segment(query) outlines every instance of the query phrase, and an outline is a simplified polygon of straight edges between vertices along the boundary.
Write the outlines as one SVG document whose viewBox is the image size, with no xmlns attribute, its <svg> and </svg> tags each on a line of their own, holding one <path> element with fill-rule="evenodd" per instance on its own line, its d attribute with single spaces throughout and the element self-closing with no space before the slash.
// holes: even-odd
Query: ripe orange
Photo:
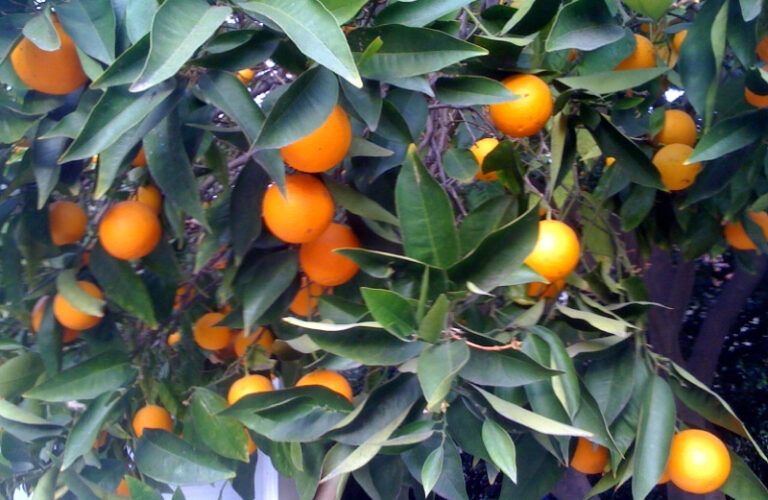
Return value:
<svg viewBox="0 0 768 500">
<path fill-rule="evenodd" d="M 41 326 L 44 313 L 50 298 L 49 296 L 41 296 L 34 306 L 31 315 L 31 323 L 32 331 L 35 333 L 39 332 Z M 62 341 L 65 343 L 69 343 L 75 340 L 79 337 L 80 332 L 69 328 L 63 328 L 62 335 Z"/>
<path fill-rule="evenodd" d="M 87 226 L 87 216 L 83 209 L 76 203 L 69 201 L 57 201 L 49 204 L 49 228 L 51 240 L 55 245 L 59 246 L 76 243 L 85 235 Z"/>
<path fill-rule="evenodd" d="M 551 116 L 553 108 L 552 96 L 548 85 L 541 79 L 535 75 L 523 74 L 508 76 L 502 82 L 509 91 L 517 96 L 515 100 L 489 105 L 489 111 L 490 117 L 495 127 L 502 132 L 510 136 L 519 138 L 532 136 L 542 130 Z"/>
<path fill-rule="evenodd" d="M 167 344 L 169 347 L 173 347 L 181 341 L 182 337 L 181 332 L 177 331 L 172 333 L 167 337 Z"/>
<path fill-rule="evenodd" d="M 173 428 L 173 424 L 171 416 L 167 410 L 159 406 L 149 404 L 137 411 L 132 420 L 132 427 L 137 438 L 141 437 L 145 429 L 159 429 L 171 432 Z"/>
<path fill-rule="evenodd" d="M 144 204 L 150 208 L 156 215 L 160 215 L 162 208 L 162 202 L 163 198 L 159 189 L 155 186 L 149 183 L 148 185 L 139 187 L 136 192 L 136 201 Z"/>
<path fill-rule="evenodd" d="M 662 485 L 668 483 L 670 480 L 669 472 L 667 466 L 663 472 L 657 483 L 658 485 Z"/>
<path fill-rule="evenodd" d="M 130 497 L 130 492 L 125 478 L 122 478 L 119 483 L 115 491 L 115 494 L 122 497 Z"/>
<path fill-rule="evenodd" d="M 67 95 L 86 83 L 87 77 L 80 63 L 75 44 L 70 37 L 66 34 L 57 18 L 53 17 L 53 26 L 59 37 L 61 43 L 59 49 L 52 51 L 44 51 L 24 36 L 11 53 L 11 63 L 20 80 L 31 89 L 48 94 L 57 95 Z"/>
<path fill-rule="evenodd" d="M 765 36 L 760 40 L 755 49 L 759 59 L 764 63 L 768 63 L 768 36 Z"/>
<path fill-rule="evenodd" d="M 65 327 L 74 330 L 80 331 L 92 328 L 98 324 L 102 318 L 98 316 L 93 316 L 81 311 L 68 302 L 60 293 L 57 293 L 54 299 L 53 308 L 54 315 L 58 322 Z M 89 295 L 99 299 L 103 299 L 103 292 L 94 284 L 87 281 L 78 281 L 79 287 Z"/>
<path fill-rule="evenodd" d="M 236 336 L 234 342 L 234 351 L 237 357 L 243 357 L 251 345 L 255 343 L 264 348 L 268 355 L 271 354 L 272 349 L 272 345 L 274 342 L 274 336 L 271 331 L 265 328 L 259 328 L 257 331 L 246 337 L 244 331 L 240 331 Z"/>
<path fill-rule="evenodd" d="M 578 437 L 576 449 L 570 461 L 570 466 L 574 469 L 584 474 L 598 474 L 604 472 L 606 466 L 608 462 L 609 454 L 607 448 L 593 443 L 584 438 Z"/>
<path fill-rule="evenodd" d="M 216 312 L 203 314 L 195 323 L 193 329 L 193 336 L 195 341 L 201 348 L 214 351 L 226 348 L 229 344 L 232 336 L 232 332 L 230 328 L 226 326 L 214 326 L 225 318 L 224 314 Z"/>
<path fill-rule="evenodd" d="M 571 227 L 562 222 L 554 220 L 541 220 L 539 224 L 539 233 L 534 249 L 525 259 L 525 263 L 535 271 L 549 281 L 554 282 L 565 278 L 577 267 L 580 257 L 580 244 L 577 236 Z"/>
<path fill-rule="evenodd" d="M 346 113 L 340 106 L 336 105 L 324 123 L 308 135 L 280 149 L 280 153 L 285 162 L 290 166 L 299 171 L 309 173 L 317 173 L 327 171 L 342 161 L 349 151 L 352 139 L 352 131 L 350 122 Z"/>
<path fill-rule="evenodd" d="M 239 70 L 236 74 L 238 79 L 245 85 L 252 81 L 255 75 L 255 71 L 249 68 Z"/>
<path fill-rule="evenodd" d="M 664 145 L 675 144 L 684 144 L 693 147 L 696 142 L 697 136 L 696 124 L 691 116 L 683 111 L 675 109 L 664 111 L 664 123 L 662 128 L 659 132 L 653 139 L 655 143 Z"/>
<path fill-rule="evenodd" d="M 302 283 L 300 288 L 290 305 L 289 310 L 293 313 L 299 316 L 309 317 L 313 314 L 317 307 L 319 301 L 319 297 L 325 292 L 326 288 L 316 283 L 309 283 L 306 277 L 302 277 Z"/>
<path fill-rule="evenodd" d="M 613 70 L 617 71 L 650 68 L 656 67 L 656 55 L 653 44 L 648 38 L 638 34 L 634 34 L 636 45 L 633 53 L 616 66 Z"/>
<path fill-rule="evenodd" d="M 679 53 L 684 42 L 687 36 L 688 32 L 687 30 L 683 30 L 674 34 L 672 38 L 672 47 L 675 52 Z"/>
<path fill-rule="evenodd" d="M 235 381 L 229 389 L 227 398 L 229 405 L 233 405 L 242 398 L 248 395 L 264 392 L 268 392 L 273 390 L 272 383 L 268 378 L 261 375 L 247 375 Z"/>
<path fill-rule="evenodd" d="M 678 433 L 674 436 L 671 444 L 668 469 L 670 479 L 677 487 L 686 492 L 698 494 L 706 494 L 717 490 L 725 483 L 729 476 L 731 469 L 731 461 L 728 450 L 722 441 L 714 435 L 706 431 L 695 429 L 690 429 Z"/>
<path fill-rule="evenodd" d="M 479 167 L 475 176 L 478 180 L 487 181 L 495 181 L 498 177 L 496 171 L 485 173 L 482 170 L 482 166 L 485 158 L 490 152 L 494 150 L 499 143 L 498 139 L 490 137 L 492 138 L 484 138 L 477 141 L 470 149 L 477 162 Z"/>
<path fill-rule="evenodd" d="M 611 156 L 609 156 L 605 158 L 605 167 L 608 168 L 612 167 L 616 161 L 616 158 Z"/>
<path fill-rule="evenodd" d="M 542 298 L 553 299 L 557 298 L 565 286 L 565 280 L 560 279 L 550 284 L 538 282 L 529 283 L 527 287 L 527 296 L 534 298 Z"/>
<path fill-rule="evenodd" d="M 724 235 L 729 245 L 738 250 L 757 250 L 757 246 L 748 235 L 742 223 L 740 222 L 729 222 L 724 227 Z M 768 213 L 764 211 L 759 212 L 748 212 L 748 217 L 760 227 L 766 239 L 768 239 Z"/>
<path fill-rule="evenodd" d="M 109 254 L 118 259 L 127 260 L 139 259 L 151 253 L 161 238 L 162 230 L 160 222 L 156 214 L 146 205 L 138 201 L 123 201 L 113 206 L 106 212 L 101 221 L 98 230 L 99 241 L 103 247 Z"/>
<path fill-rule="evenodd" d="M 697 162 L 687 165 L 685 163 L 690 156 L 693 150 L 690 146 L 683 144 L 670 144 L 661 148 L 653 157 L 652 162 L 659 172 L 661 176 L 662 183 L 669 191 L 677 191 L 685 189 L 692 184 L 702 168 L 702 164 Z"/>
<path fill-rule="evenodd" d="M 311 241 L 319 237 L 331 223 L 334 215 L 334 202 L 328 190 L 321 181 L 310 175 L 299 174 L 285 176 L 286 198 L 280 191 L 277 185 L 273 184 L 268 187 L 263 200 L 262 210 L 265 223 L 272 233 L 278 238 L 289 243 L 303 243 Z"/>
<path fill-rule="evenodd" d="M 748 88 L 745 88 L 745 98 L 748 103 L 753 106 L 759 108 L 764 108 L 768 107 L 768 95 L 761 95 L 756 93 L 752 91 Z"/>
<path fill-rule="evenodd" d="M 147 166 L 147 162 L 145 152 L 142 146 L 133 160 L 132 159 L 131 166 L 140 168 Z"/>
<path fill-rule="evenodd" d="M 308 279 L 312 282 L 326 286 L 336 286 L 345 283 L 354 277 L 359 268 L 352 260 L 333 251 L 340 248 L 360 248 L 360 242 L 350 227 L 342 224 L 332 223 L 317 239 L 301 245 L 299 253 L 299 262 Z"/>
<path fill-rule="evenodd" d="M 296 387 L 311 386 L 322 386 L 341 395 L 352 402 L 353 394 L 351 386 L 345 377 L 336 372 L 328 370 L 316 370 L 305 375 L 296 382 Z"/>
</svg>

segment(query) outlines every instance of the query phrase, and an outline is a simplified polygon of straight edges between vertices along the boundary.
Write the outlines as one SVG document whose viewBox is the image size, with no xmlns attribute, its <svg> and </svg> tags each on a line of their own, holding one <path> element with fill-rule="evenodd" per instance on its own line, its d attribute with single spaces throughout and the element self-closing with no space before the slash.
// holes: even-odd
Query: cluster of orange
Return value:
<svg viewBox="0 0 768 500">
<path fill-rule="evenodd" d="M 727 448 L 723 442 L 712 433 L 697 429 L 688 429 L 678 433 L 672 438 L 667 465 L 657 483 L 664 484 L 670 481 L 683 491 L 696 494 L 706 494 L 716 491 L 726 483 L 731 471 L 731 459 Z M 592 443 L 584 438 L 578 438 L 576 448 L 570 460 L 570 466 L 583 474 L 602 474 L 606 469 L 609 458 L 609 452 L 605 447 Z"/>
</svg>

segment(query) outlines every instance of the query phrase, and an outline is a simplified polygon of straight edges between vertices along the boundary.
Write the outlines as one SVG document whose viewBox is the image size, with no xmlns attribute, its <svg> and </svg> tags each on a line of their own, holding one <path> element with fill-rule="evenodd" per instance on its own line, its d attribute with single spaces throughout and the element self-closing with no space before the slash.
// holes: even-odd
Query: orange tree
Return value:
<svg viewBox="0 0 768 500">
<path fill-rule="evenodd" d="M 757 0 L 670 1 L 538 0 L 506 1 L 207 0 L 1 0 L 0 5 L 0 332 L 0 475 L 6 497 L 21 486 L 39 498 L 156 497 L 184 485 L 230 480 L 243 498 L 253 497 L 254 450 L 261 448 L 281 474 L 294 479 L 301 498 L 335 497 L 352 477 L 372 498 L 394 498 L 406 489 L 415 497 L 467 498 L 460 454 L 484 465 L 489 481 L 501 481 L 501 498 L 540 498 L 551 490 L 591 496 L 630 483 L 633 497 L 644 498 L 661 482 L 671 494 L 722 492 L 743 500 L 768 496 L 758 477 L 721 441 L 731 433 L 755 442 L 728 404 L 708 388 L 720 347 L 702 364 L 683 358 L 677 335 L 686 302 L 679 299 L 694 258 L 719 255 L 732 245 L 745 275 L 765 267 L 768 197 L 765 136 L 768 123 L 768 14 Z"/>
</svg>

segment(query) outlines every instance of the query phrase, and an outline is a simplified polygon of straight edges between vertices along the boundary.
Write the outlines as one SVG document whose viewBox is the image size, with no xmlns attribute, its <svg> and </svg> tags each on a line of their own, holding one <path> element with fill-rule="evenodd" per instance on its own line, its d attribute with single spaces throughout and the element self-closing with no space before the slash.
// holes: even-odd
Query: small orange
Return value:
<svg viewBox="0 0 768 500">
<path fill-rule="evenodd" d="M 145 429 L 157 429 L 164 430 L 168 432 L 172 432 L 173 426 L 171 415 L 167 410 L 160 406 L 151 404 L 145 406 L 136 412 L 132 421 L 132 427 L 137 438 L 141 437 Z"/>
<path fill-rule="evenodd" d="M 332 223 L 317 239 L 301 245 L 299 253 L 299 262 L 307 278 L 312 282 L 325 286 L 336 286 L 345 283 L 353 278 L 359 269 L 356 263 L 349 258 L 335 252 L 336 249 L 345 248 L 360 248 L 360 242 L 350 227 L 342 224 Z"/>
<path fill-rule="evenodd" d="M 332 222 L 335 207 L 333 200 L 328 190 L 322 182 L 313 176 L 302 174 L 286 176 L 285 182 L 286 198 L 280 191 L 277 185 L 273 184 L 268 187 L 263 200 L 262 209 L 264 220 L 270 231 L 278 238 L 289 243 L 303 243 L 311 241 L 319 237 Z"/>
<path fill-rule="evenodd" d="M 582 437 L 578 437 L 576 449 L 570 461 L 570 466 L 574 469 L 584 474 L 596 474 L 603 473 L 608 462 L 609 454 L 607 448 L 593 443 Z"/>
<path fill-rule="evenodd" d="M 722 441 L 713 434 L 706 431 L 695 429 L 690 429 L 678 433 L 673 437 L 670 450 L 668 469 L 670 479 L 678 488 L 689 493 L 700 494 L 705 494 L 718 490 L 728 479 L 731 469 L 731 461 L 728 450 Z"/>
<path fill-rule="evenodd" d="M 346 378 L 340 374 L 336 372 L 328 370 L 316 370 L 305 375 L 296 382 L 296 387 L 311 386 L 321 386 L 326 388 L 341 395 L 350 401 L 353 399 L 353 392 L 351 386 Z"/>
<path fill-rule="evenodd" d="M 759 59 L 764 63 L 768 63 L 768 36 L 764 36 L 759 42 L 756 47 L 756 53 Z"/>
<path fill-rule="evenodd" d="M 527 288 L 527 296 L 534 298 L 540 298 L 553 299 L 557 298 L 565 286 L 565 280 L 558 280 L 552 283 L 548 283 L 534 282 L 529 284 Z"/>
<path fill-rule="evenodd" d="M 244 429 L 247 437 L 247 443 L 248 455 L 252 455 L 257 449 L 257 445 L 256 445 L 247 429 Z"/>
<path fill-rule="evenodd" d="M 58 292 L 54 298 L 53 309 L 54 315 L 58 322 L 66 328 L 79 331 L 85 330 L 94 327 L 100 322 L 102 318 L 98 316 L 92 316 L 76 308 L 71 304 Z M 99 299 L 103 299 L 103 292 L 94 284 L 87 281 L 78 281 L 79 287 L 89 295 Z"/>
<path fill-rule="evenodd" d="M 496 171 L 492 171 L 487 173 L 483 172 L 482 167 L 485 157 L 498 146 L 499 142 L 497 138 L 483 138 L 474 143 L 470 150 L 478 164 L 479 168 L 475 176 L 478 180 L 487 181 L 493 181 L 497 180 L 498 176 Z"/>
<path fill-rule="evenodd" d="M 41 296 L 34 306 L 31 315 L 31 323 L 32 331 L 35 333 L 39 332 L 41 326 L 44 313 L 50 298 L 49 296 Z M 79 337 L 80 332 L 69 328 L 63 328 L 62 335 L 62 341 L 65 343 L 69 343 L 75 340 Z"/>
<path fill-rule="evenodd" d="M 729 222 L 724 227 L 724 235 L 729 245 L 738 250 L 757 250 L 757 246 L 749 236 L 741 222 Z M 764 211 L 759 212 L 750 212 L 747 214 L 750 219 L 760 227 L 766 239 L 768 239 L 768 213 Z"/>
<path fill-rule="evenodd" d="M 534 249 L 525 259 L 525 264 L 552 283 L 565 278 L 577 267 L 580 257 L 580 244 L 577 236 L 573 229 L 565 223 L 554 220 L 540 220 L 539 225 L 538 237 Z"/>
<path fill-rule="evenodd" d="M 148 185 L 139 187 L 136 192 L 136 201 L 144 204 L 150 208 L 156 215 L 160 215 L 162 208 L 162 202 L 163 198 L 159 189 L 155 186 L 149 183 Z"/>
<path fill-rule="evenodd" d="M 489 111 L 490 117 L 495 127 L 502 132 L 512 137 L 520 138 L 534 135 L 542 130 L 551 116 L 553 109 L 552 95 L 549 86 L 537 76 L 528 74 L 520 74 L 507 77 L 501 82 L 511 93 L 517 96 L 515 100 L 489 105 Z"/>
<path fill-rule="evenodd" d="M 84 85 L 88 79 L 82 67 L 77 53 L 75 44 L 63 29 L 58 19 L 53 17 L 53 26 L 60 40 L 60 47 L 52 51 L 46 51 L 39 48 L 31 41 L 25 37 L 16 45 L 10 56 L 12 65 L 20 80 L 28 87 L 43 93 L 55 95 L 66 95 Z"/>
<path fill-rule="evenodd" d="M 675 144 L 684 144 L 693 147 L 696 142 L 697 136 L 696 124 L 691 116 L 683 111 L 675 109 L 665 110 L 663 127 L 653 139 L 655 143 L 664 145 Z"/>
<path fill-rule="evenodd" d="M 768 107 L 768 95 L 764 95 L 758 94 L 752 91 L 748 88 L 745 88 L 745 98 L 748 103 L 753 106 L 757 108 L 764 108 Z"/>
<path fill-rule="evenodd" d="M 130 497 L 130 491 L 128 487 L 127 482 L 125 478 L 122 478 L 119 483 L 115 491 L 116 496 L 126 497 Z"/>
<path fill-rule="evenodd" d="M 137 154 L 131 162 L 131 166 L 139 168 L 145 167 L 147 166 L 147 162 L 144 148 L 141 146 Z"/>
<path fill-rule="evenodd" d="M 605 167 L 608 168 L 612 167 L 616 161 L 616 158 L 611 156 L 609 156 L 605 158 Z"/>
<path fill-rule="evenodd" d="M 352 140 L 352 131 L 350 122 L 347 114 L 340 106 L 336 105 L 324 123 L 308 135 L 280 149 L 280 153 L 284 161 L 290 166 L 299 171 L 309 173 L 320 173 L 328 170 L 340 163 L 348 153 Z"/>
<path fill-rule="evenodd" d="M 57 201 L 49 204 L 49 228 L 51 240 L 55 245 L 59 246 L 76 243 L 85 235 L 88 221 L 86 214 L 82 208 L 76 203 L 69 201 Z"/>
<path fill-rule="evenodd" d="M 690 146 L 683 144 L 670 144 L 661 148 L 653 157 L 652 162 L 659 172 L 661 177 L 662 184 L 670 191 L 677 191 L 685 189 L 691 185 L 695 180 L 702 168 L 702 164 L 698 162 L 686 165 L 685 163 L 690 156 L 693 150 Z"/>
<path fill-rule="evenodd" d="M 236 74 L 238 79 L 245 85 L 252 81 L 255 75 L 255 71 L 249 68 L 239 70 Z"/>
<path fill-rule="evenodd" d="M 265 328 L 259 328 L 257 331 L 246 337 L 244 331 L 240 331 L 236 336 L 234 342 L 234 351 L 237 357 L 243 357 L 251 345 L 255 343 L 263 348 L 269 356 L 272 350 L 272 345 L 274 342 L 274 336 L 271 331 Z"/>
<path fill-rule="evenodd" d="M 317 307 L 319 301 L 319 297 L 325 293 L 326 288 L 316 283 L 309 283 L 306 277 L 302 277 L 301 287 L 294 298 L 289 307 L 289 310 L 296 315 L 307 317 L 312 316 Z"/>
<path fill-rule="evenodd" d="M 235 381 L 229 389 L 227 398 L 229 405 L 233 405 L 242 398 L 248 395 L 264 392 L 268 392 L 273 390 L 272 383 L 268 378 L 261 375 L 247 375 Z"/>
<path fill-rule="evenodd" d="M 638 34 L 634 34 L 636 44 L 633 53 L 616 66 L 613 70 L 617 71 L 650 68 L 656 67 L 656 55 L 653 44 L 648 38 Z"/>
<path fill-rule="evenodd" d="M 133 260 L 141 258 L 151 253 L 161 239 L 162 231 L 159 219 L 152 209 L 143 203 L 131 200 L 118 203 L 113 206 L 106 212 L 101 221 L 98 230 L 99 241 L 106 252 L 118 259 L 125 260 Z"/>
<path fill-rule="evenodd" d="M 172 333 L 167 337 L 167 344 L 169 347 L 173 347 L 181 341 L 182 337 L 181 332 L 177 331 Z"/>
<path fill-rule="evenodd" d="M 195 341 L 201 348 L 214 351 L 226 348 L 229 344 L 232 336 L 232 330 L 226 326 L 215 326 L 225 318 L 224 314 L 216 312 L 203 314 L 195 323 L 193 329 L 193 336 Z"/>
<path fill-rule="evenodd" d="M 673 35 L 672 40 L 672 47 L 675 52 L 679 53 L 684 42 L 687 36 L 688 32 L 687 30 L 681 30 Z"/>
</svg>

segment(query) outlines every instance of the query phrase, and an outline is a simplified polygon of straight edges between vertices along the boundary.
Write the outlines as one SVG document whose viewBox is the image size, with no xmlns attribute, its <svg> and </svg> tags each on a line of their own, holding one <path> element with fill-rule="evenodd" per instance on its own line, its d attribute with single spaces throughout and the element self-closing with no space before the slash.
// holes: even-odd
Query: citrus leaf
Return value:
<svg viewBox="0 0 768 500">
<path fill-rule="evenodd" d="M 66 31 L 72 38 L 79 49 L 101 62 L 108 64 L 115 60 L 115 41 L 116 21 L 112 4 L 91 0 L 73 0 L 56 6 L 56 13 Z"/>
<path fill-rule="evenodd" d="M 656 485 L 665 469 L 672 437 L 675 430 L 675 400 L 669 385 L 658 376 L 654 376 L 647 384 L 640 413 L 633 463 L 633 470 L 632 493 L 634 498 L 645 498 Z"/>
<path fill-rule="evenodd" d="M 345 24 L 354 18 L 355 16 L 367 2 L 367 0 L 320 0 L 327 10 L 331 12 L 337 20 L 338 24 L 341 25 Z"/>
<path fill-rule="evenodd" d="M 325 322 L 316 322 L 303 320 L 291 317 L 287 317 L 282 320 L 292 325 L 312 330 L 330 332 L 336 332 L 348 330 L 356 328 L 384 328 L 379 322 L 364 322 L 340 324 Z"/>
<path fill-rule="evenodd" d="M 103 394 L 89 404 L 86 410 L 77 421 L 68 435 L 63 454 L 62 459 L 61 469 L 64 470 L 70 467 L 78 457 L 90 452 L 107 418 L 114 407 L 119 403 L 121 399 L 117 394 L 108 392 Z"/>
<path fill-rule="evenodd" d="M 594 73 L 586 75 L 559 78 L 558 81 L 567 86 L 573 89 L 583 89 L 596 94 L 608 94 L 637 87 L 657 78 L 669 71 L 669 68 L 662 67 L 657 68 L 628 70 L 617 72 L 611 71 Z"/>
<path fill-rule="evenodd" d="M 247 88 L 232 74 L 221 71 L 209 71 L 198 81 L 198 85 L 202 91 L 202 95 L 205 100 L 220 109 L 236 123 L 238 124 L 248 138 L 250 143 L 254 143 L 261 133 L 265 118 L 263 114 L 250 95 Z"/>
<path fill-rule="evenodd" d="M 162 500 L 163 497 L 151 487 L 145 483 L 131 476 L 127 475 L 124 477 L 132 500 Z"/>
<path fill-rule="evenodd" d="M 348 211 L 359 216 L 397 226 L 399 226 L 399 222 L 396 217 L 376 202 L 359 192 L 344 184 L 329 180 L 325 183 L 336 202 Z"/>
<path fill-rule="evenodd" d="M 50 426 L 54 425 L 49 421 L 44 419 L 37 415 L 19 407 L 3 399 L 0 399 L 0 417 L 6 420 L 23 424 L 34 426 Z"/>
<path fill-rule="evenodd" d="M 442 468 L 444 459 L 444 451 L 442 445 L 431 452 L 427 457 L 423 464 L 420 477 L 424 490 L 426 496 L 433 490 L 442 472 Z"/>
<path fill-rule="evenodd" d="M 298 270 L 298 259 L 296 250 L 285 250 L 279 252 L 268 254 L 258 259 L 245 263 L 241 266 L 235 279 L 235 287 L 239 294 L 243 303 L 243 320 L 245 329 L 249 330 L 256 322 L 293 282 Z"/>
<path fill-rule="evenodd" d="M 418 329 L 418 337 L 426 342 L 435 343 L 441 338 L 447 326 L 448 320 L 448 316 L 450 312 L 450 302 L 445 294 L 441 294 L 434 302 L 429 310 L 420 321 Z"/>
<path fill-rule="evenodd" d="M 32 352 L 25 352 L 17 356 L 9 359 L 0 364 L 0 397 L 9 399 L 21 394 L 33 386 L 39 376 L 44 370 L 43 364 L 39 354 Z"/>
<path fill-rule="evenodd" d="M 420 0 L 418 1 L 392 3 L 376 15 L 375 21 L 377 25 L 394 24 L 415 27 L 419 27 L 427 25 L 470 4 L 473 0 Z"/>
<path fill-rule="evenodd" d="M 625 0 L 625 3 L 631 8 L 636 11 L 657 21 L 665 14 L 672 4 L 674 0 Z"/>
<path fill-rule="evenodd" d="M 418 342 L 404 342 L 392 335 L 385 335 L 378 331 L 367 329 L 355 329 L 337 333 L 327 332 L 309 334 L 310 339 L 322 349 L 336 355 L 369 365 L 391 366 L 400 364 L 419 355 L 425 344 Z"/>
<path fill-rule="evenodd" d="M 550 52 L 572 48 L 581 50 L 590 51 L 619 40 L 624 36 L 624 29 L 614 21 L 613 15 L 605 2 L 601 0 L 576 0 L 563 7 L 558 13 L 546 42 L 546 50 Z"/>
<path fill-rule="evenodd" d="M 418 377 L 424 396 L 427 402 L 427 410 L 433 412 L 437 410 L 450 391 L 451 387 L 459 372 L 469 360 L 470 350 L 463 341 L 451 341 L 427 347 L 418 358 Z"/>
<path fill-rule="evenodd" d="M 59 468 L 53 463 L 50 468 L 43 475 L 36 484 L 32 493 L 31 500 L 47 500 L 55 498 L 56 485 L 59 473 Z"/>
<path fill-rule="evenodd" d="M 520 387 L 530 383 L 549 379 L 560 372 L 540 364 L 520 351 L 510 350 L 501 352 L 487 351 L 473 349 L 468 362 L 460 372 L 460 376 L 466 380 L 477 384 L 501 387 Z"/>
<path fill-rule="evenodd" d="M 102 89 L 114 86 L 123 85 L 127 85 L 133 81 L 140 75 L 145 63 L 147 57 L 149 53 L 150 43 L 149 35 L 146 35 L 119 55 L 109 67 L 95 80 L 91 83 L 90 87 L 96 89 Z"/>
<path fill-rule="evenodd" d="M 61 40 L 53 24 L 50 7 L 44 9 L 38 14 L 30 18 L 24 26 L 23 31 L 24 37 L 30 40 L 36 46 L 45 51 L 51 51 L 58 50 L 61 46 Z"/>
<path fill-rule="evenodd" d="M 729 450 L 731 461 L 731 471 L 725 484 L 721 487 L 721 491 L 727 496 L 736 500 L 748 500 L 760 498 L 768 498 L 768 488 L 762 483 L 760 478 L 754 473 L 743 459 L 738 455 Z"/>
<path fill-rule="evenodd" d="M 190 415 L 194 421 L 195 437 L 213 451 L 224 457 L 247 462 L 248 458 L 248 444 L 246 435 L 241 424 L 233 418 L 216 415 L 228 407 L 224 398 L 215 393 L 203 388 L 196 388 L 193 394 L 190 407 Z"/>
<path fill-rule="evenodd" d="M 768 116 L 764 111 L 754 111 L 725 119 L 712 127 L 708 132 L 704 134 L 698 142 L 687 162 L 692 163 L 716 159 L 756 142 L 764 133 Z"/>
<path fill-rule="evenodd" d="M 489 78 L 477 76 L 460 76 L 451 78 L 444 77 L 437 79 L 435 83 L 436 97 L 440 102 L 454 106 L 469 106 L 491 104 L 512 101 L 518 97 L 510 92 L 504 85 L 497 81 Z"/>
<path fill-rule="evenodd" d="M 414 334 L 417 328 L 415 314 L 414 310 L 409 301 L 395 292 L 383 289 L 361 288 L 360 290 L 364 301 L 375 321 L 381 325 L 386 330 L 396 336 L 403 339 L 409 337 Z"/>
<path fill-rule="evenodd" d="M 80 311 L 93 316 L 103 317 L 104 314 L 103 309 L 106 303 L 103 299 L 91 296 L 80 287 L 76 278 L 76 270 L 70 269 L 59 273 L 56 280 L 57 289 L 61 296 L 74 307 Z"/>
<path fill-rule="evenodd" d="M 486 418 L 482 426 L 482 440 L 494 464 L 510 479 L 516 483 L 517 477 L 516 451 L 514 442 L 507 431 L 492 419 Z"/>
</svg>

